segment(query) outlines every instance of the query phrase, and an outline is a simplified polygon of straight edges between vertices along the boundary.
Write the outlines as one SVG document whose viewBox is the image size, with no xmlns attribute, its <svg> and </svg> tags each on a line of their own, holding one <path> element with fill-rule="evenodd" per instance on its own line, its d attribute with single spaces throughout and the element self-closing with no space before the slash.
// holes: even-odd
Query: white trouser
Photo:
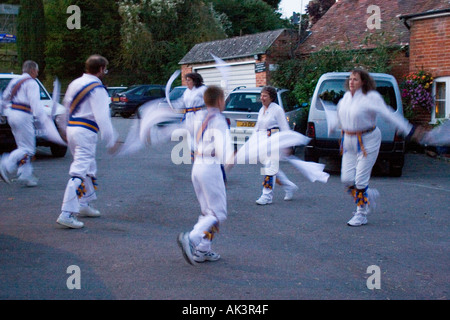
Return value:
<svg viewBox="0 0 450 320">
<path fill-rule="evenodd" d="M 33 123 L 33 115 L 20 111 L 11 109 L 8 115 L 8 121 L 13 133 L 17 147 L 6 159 L 5 163 L 6 165 L 6 170 L 10 173 L 14 173 L 17 169 L 17 175 L 28 178 L 32 175 L 33 169 L 31 162 L 31 158 L 35 155 L 36 149 L 36 144 L 35 131 Z M 19 165 L 20 160 L 23 160 L 23 163 Z"/>
<path fill-rule="evenodd" d="M 68 145 L 73 157 L 73 161 L 70 167 L 69 175 L 71 176 L 67 184 L 62 205 L 62 211 L 78 213 L 79 211 L 80 204 L 86 204 L 91 201 L 96 199 L 95 187 L 94 189 L 92 178 L 96 176 L 96 170 L 97 170 L 95 157 L 97 140 L 98 138 L 96 133 L 81 127 L 67 127 L 67 133 Z M 83 182 L 84 190 L 78 190 Z"/>
<path fill-rule="evenodd" d="M 220 164 L 216 163 L 207 164 L 196 158 L 192 170 L 192 181 L 195 192 L 200 205 L 202 215 L 200 217 L 190 233 L 190 239 L 199 251 L 210 251 L 212 239 L 208 239 L 207 234 L 213 235 L 218 229 L 219 225 L 225 221 L 227 216 L 226 190 L 222 170 Z"/>
<path fill-rule="evenodd" d="M 266 174 L 265 180 L 269 176 L 273 176 L 272 181 L 271 188 L 266 188 L 268 187 L 263 186 L 262 194 L 269 199 L 272 200 L 273 196 L 273 190 L 275 186 L 276 182 L 277 182 L 282 186 L 285 191 L 290 187 L 296 186 L 293 182 L 289 180 L 285 173 L 279 168 L 279 160 L 287 160 L 287 156 L 283 150 L 280 154 L 279 158 L 277 157 L 274 159 L 269 158 L 269 160 L 265 163 L 264 170 Z"/>
<path fill-rule="evenodd" d="M 346 187 L 355 186 L 356 189 L 364 189 L 368 187 L 372 169 L 377 159 L 381 143 L 381 131 L 377 128 L 372 132 L 362 136 L 363 145 L 366 152 L 366 155 L 360 150 L 362 148 L 358 146 L 358 140 L 356 136 L 350 136 L 346 135 L 344 138 L 343 152 L 341 170 L 341 182 L 345 184 Z M 367 208 L 358 206 L 357 212 L 363 213 L 367 212 Z"/>
</svg>

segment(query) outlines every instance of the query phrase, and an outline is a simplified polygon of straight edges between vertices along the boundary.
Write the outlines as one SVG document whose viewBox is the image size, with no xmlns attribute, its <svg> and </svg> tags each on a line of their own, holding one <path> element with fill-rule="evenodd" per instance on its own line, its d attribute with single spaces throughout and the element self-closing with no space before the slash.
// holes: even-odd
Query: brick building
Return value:
<svg viewBox="0 0 450 320">
<path fill-rule="evenodd" d="M 441 119 L 450 118 L 450 1 L 438 1 L 436 0 L 427 2 L 425 7 L 421 6 L 417 8 L 409 14 L 400 16 L 400 18 L 410 31 L 410 37 L 409 48 L 410 55 L 409 72 L 416 72 L 422 69 L 431 72 L 434 78 L 433 91 L 433 95 L 435 98 L 435 106 L 430 115 L 426 115 L 427 120 L 431 120 L 431 123 L 435 123 Z M 425 115 L 422 115 L 424 121 Z"/>
<path fill-rule="evenodd" d="M 293 48 L 297 45 L 298 41 L 297 33 L 284 29 L 279 29 L 255 34 L 208 42 L 200 43 L 196 45 L 184 56 L 180 62 L 182 75 L 182 84 L 185 85 L 184 75 L 191 72 L 197 72 L 201 74 L 206 85 L 217 85 L 225 87 L 224 80 L 220 72 L 215 66 L 215 62 L 211 54 L 215 55 L 224 61 L 229 67 L 229 79 L 226 79 L 229 90 L 239 86 L 255 87 L 270 84 L 270 75 L 271 71 L 276 69 L 278 61 L 289 58 L 293 56 Z"/>
</svg>

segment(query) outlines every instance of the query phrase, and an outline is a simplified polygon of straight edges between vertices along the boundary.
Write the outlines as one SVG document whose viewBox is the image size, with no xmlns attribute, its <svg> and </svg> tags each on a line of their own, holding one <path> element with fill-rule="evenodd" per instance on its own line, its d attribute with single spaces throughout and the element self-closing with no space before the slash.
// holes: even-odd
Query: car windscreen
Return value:
<svg viewBox="0 0 450 320">
<path fill-rule="evenodd" d="M 51 99 L 49 95 L 38 81 L 38 83 L 40 91 L 40 100 L 49 100 Z M 12 79 L 8 79 L 4 78 L 5 79 L 0 79 L 0 92 L 3 92 L 6 88 L 11 80 Z"/>
<path fill-rule="evenodd" d="M 258 112 L 262 106 L 260 99 L 260 93 L 258 92 L 248 93 L 250 92 L 242 92 L 240 93 L 231 93 L 228 97 L 226 101 L 225 111 L 249 112 Z M 274 102 L 278 104 L 278 99 Z"/>
<path fill-rule="evenodd" d="M 319 98 L 316 105 L 316 109 L 323 110 L 323 104 L 324 104 L 330 107 L 336 106 L 345 93 L 345 79 L 335 79 L 331 80 L 327 80 L 323 82 L 320 87 L 318 96 Z M 386 104 L 391 107 L 395 110 L 397 110 L 397 102 L 394 88 L 392 82 L 380 80 L 376 82 L 376 89 L 382 96 Z"/>
<path fill-rule="evenodd" d="M 169 96 L 170 100 L 175 100 L 182 97 L 183 94 L 186 89 L 187 88 L 180 88 L 176 87 L 170 92 Z"/>
</svg>

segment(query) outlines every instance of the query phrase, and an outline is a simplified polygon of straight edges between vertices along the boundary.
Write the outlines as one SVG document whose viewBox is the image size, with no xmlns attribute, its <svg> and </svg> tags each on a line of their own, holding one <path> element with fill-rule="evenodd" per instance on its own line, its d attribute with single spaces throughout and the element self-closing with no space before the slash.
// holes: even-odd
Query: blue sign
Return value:
<svg viewBox="0 0 450 320">
<path fill-rule="evenodd" d="M 0 43 L 15 43 L 16 41 L 16 36 L 15 36 L 11 34 L 2 33 L 4 34 L 0 34 Z"/>
</svg>

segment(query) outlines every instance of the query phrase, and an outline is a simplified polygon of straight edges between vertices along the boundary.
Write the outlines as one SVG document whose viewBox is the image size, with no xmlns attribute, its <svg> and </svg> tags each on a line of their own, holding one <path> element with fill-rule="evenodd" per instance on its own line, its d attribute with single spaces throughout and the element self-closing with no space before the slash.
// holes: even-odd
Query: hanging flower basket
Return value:
<svg viewBox="0 0 450 320">
<path fill-rule="evenodd" d="M 406 75 L 400 85 L 400 88 L 402 97 L 404 113 L 406 118 L 410 119 L 414 118 L 417 114 L 430 113 L 434 105 L 434 98 L 432 95 L 432 90 L 433 78 L 431 74 L 423 70 L 422 70 Z"/>
</svg>

